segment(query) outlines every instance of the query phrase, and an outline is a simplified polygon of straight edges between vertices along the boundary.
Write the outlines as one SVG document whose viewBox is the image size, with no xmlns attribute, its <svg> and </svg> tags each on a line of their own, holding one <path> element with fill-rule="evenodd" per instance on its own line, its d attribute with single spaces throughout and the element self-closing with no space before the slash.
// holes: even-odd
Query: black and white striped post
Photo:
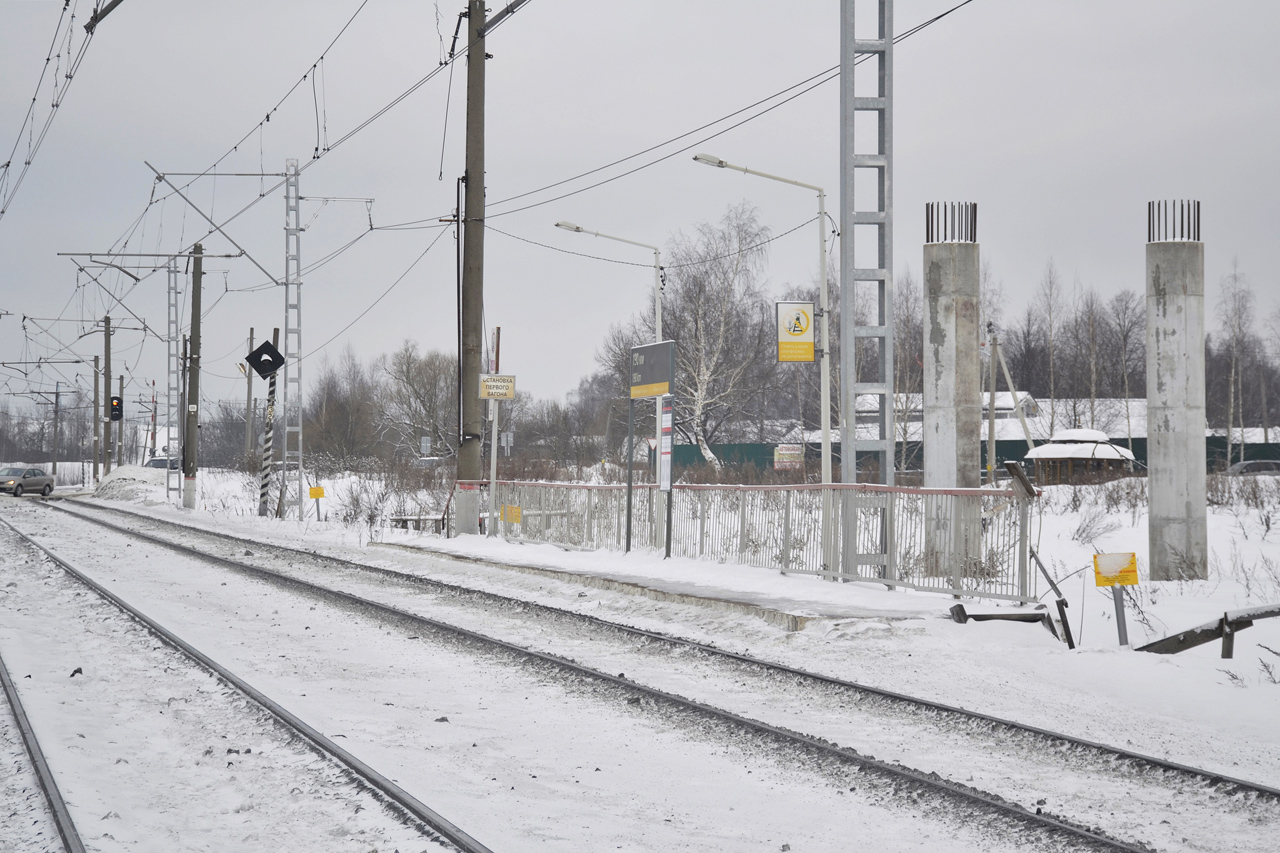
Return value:
<svg viewBox="0 0 1280 853">
<path fill-rule="evenodd" d="M 265 517 L 269 514 L 268 500 L 273 452 L 274 436 L 275 404 L 277 387 L 277 372 L 284 363 L 284 359 L 278 351 L 280 329 L 275 327 L 271 344 L 264 343 L 247 357 L 250 365 L 259 375 L 268 380 L 268 392 L 265 418 L 258 516 Z"/>
<path fill-rule="evenodd" d="M 269 378 L 268 392 L 266 408 L 264 439 L 262 454 L 262 459 L 259 508 L 258 515 L 265 518 L 268 514 L 268 497 L 271 469 L 277 377 L 273 372 Z"/>
</svg>

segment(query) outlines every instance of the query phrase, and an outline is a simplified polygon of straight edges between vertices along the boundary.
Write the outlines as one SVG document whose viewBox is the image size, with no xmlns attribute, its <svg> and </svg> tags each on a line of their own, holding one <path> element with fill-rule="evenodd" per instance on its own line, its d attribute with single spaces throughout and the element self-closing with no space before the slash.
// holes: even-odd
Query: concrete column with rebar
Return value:
<svg viewBox="0 0 1280 853">
<path fill-rule="evenodd" d="M 923 370 L 923 410 L 924 486 L 931 488 L 975 488 L 980 486 L 981 398 L 981 367 L 979 353 L 979 247 L 976 241 L 976 205 L 967 203 L 928 204 L 927 209 L 927 241 L 923 253 L 925 319 Z"/>
<path fill-rule="evenodd" d="M 1204 291 L 1204 248 L 1199 236 L 1199 203 L 1194 201 L 1150 202 L 1146 256 L 1149 547 L 1150 579 L 1154 580 L 1207 579 L 1206 453 Z"/>
</svg>

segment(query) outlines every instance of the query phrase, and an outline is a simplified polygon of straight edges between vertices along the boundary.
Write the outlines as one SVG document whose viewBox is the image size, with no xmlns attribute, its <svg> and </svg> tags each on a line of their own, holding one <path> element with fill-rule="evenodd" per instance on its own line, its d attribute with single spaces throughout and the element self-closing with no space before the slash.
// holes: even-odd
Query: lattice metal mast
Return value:
<svg viewBox="0 0 1280 853">
<path fill-rule="evenodd" d="M 301 371 L 301 272 L 300 239 L 301 234 L 298 160 L 289 158 L 286 162 L 285 191 L 286 218 L 285 223 L 285 329 L 282 354 L 285 358 L 283 373 L 284 452 L 281 485 L 285 510 L 296 505 L 299 521 L 303 518 L 305 510 L 303 487 L 303 449 Z"/>
<path fill-rule="evenodd" d="M 892 106 L 893 0 L 874 0 L 878 7 L 878 34 L 873 39 L 859 39 L 855 32 L 855 0 L 842 0 L 841 41 L 841 160 L 840 164 L 841 292 L 842 369 L 841 374 L 842 478 L 847 483 L 857 481 L 857 451 L 870 452 L 878 462 L 880 483 L 894 483 L 893 388 L 894 366 L 894 332 L 892 241 Z M 857 437 L 857 396 L 868 395 L 876 399 L 875 437 L 863 441 Z M 859 325 L 854 314 L 858 282 L 874 285 L 876 314 L 869 325 Z M 859 97 L 855 89 L 854 65 L 864 58 L 874 64 L 877 84 L 875 97 Z M 859 226 L 875 227 L 876 266 L 859 268 L 857 248 Z M 875 121 L 876 152 L 860 152 L 855 147 L 855 126 L 862 121 Z M 875 181 L 875 208 L 859 209 L 854 183 L 873 177 Z"/>
</svg>

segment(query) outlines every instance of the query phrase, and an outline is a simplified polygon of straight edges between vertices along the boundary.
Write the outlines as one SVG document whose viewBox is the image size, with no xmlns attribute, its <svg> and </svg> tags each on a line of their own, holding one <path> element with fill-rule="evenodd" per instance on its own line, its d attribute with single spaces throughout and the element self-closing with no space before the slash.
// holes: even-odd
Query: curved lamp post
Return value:
<svg viewBox="0 0 1280 853">
<path fill-rule="evenodd" d="M 718 157 L 700 153 L 693 157 L 695 162 L 724 169 L 729 169 L 817 192 L 818 208 L 820 299 L 821 338 L 822 344 L 820 351 L 821 461 L 822 484 L 827 485 L 833 483 L 830 420 L 830 376 L 829 297 L 827 275 L 827 257 L 825 191 L 821 187 L 731 164 Z M 823 552 L 826 571 L 834 571 L 833 557 L 830 553 L 830 536 L 831 494 L 828 488 L 824 493 L 822 526 L 823 530 Z M 846 449 L 853 447 L 850 442 L 841 445 Z"/>
</svg>

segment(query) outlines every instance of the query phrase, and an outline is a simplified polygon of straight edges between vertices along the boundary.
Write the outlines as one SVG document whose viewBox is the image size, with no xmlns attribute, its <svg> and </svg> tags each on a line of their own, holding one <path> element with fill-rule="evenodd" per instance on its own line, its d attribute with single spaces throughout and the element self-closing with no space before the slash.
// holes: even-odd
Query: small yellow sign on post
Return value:
<svg viewBox="0 0 1280 853">
<path fill-rule="evenodd" d="M 1135 585 L 1139 583 L 1137 568 L 1136 553 L 1094 554 L 1095 581 L 1097 587 Z"/>
<path fill-rule="evenodd" d="M 484 399 L 513 400 L 515 395 L 515 379 L 514 375 L 482 374 L 480 377 L 479 398 Z"/>
<path fill-rule="evenodd" d="M 503 505 L 502 520 L 507 523 L 516 524 L 521 524 L 522 514 L 521 507 L 517 505 Z"/>
<path fill-rule="evenodd" d="M 323 486 L 314 486 L 309 488 L 309 497 L 312 499 L 319 499 L 325 497 L 325 491 Z"/>
<path fill-rule="evenodd" d="M 777 359 L 778 363 L 795 362 L 815 362 L 815 338 L 813 325 L 814 305 L 810 302 L 777 302 L 776 306 L 777 318 Z"/>
</svg>

